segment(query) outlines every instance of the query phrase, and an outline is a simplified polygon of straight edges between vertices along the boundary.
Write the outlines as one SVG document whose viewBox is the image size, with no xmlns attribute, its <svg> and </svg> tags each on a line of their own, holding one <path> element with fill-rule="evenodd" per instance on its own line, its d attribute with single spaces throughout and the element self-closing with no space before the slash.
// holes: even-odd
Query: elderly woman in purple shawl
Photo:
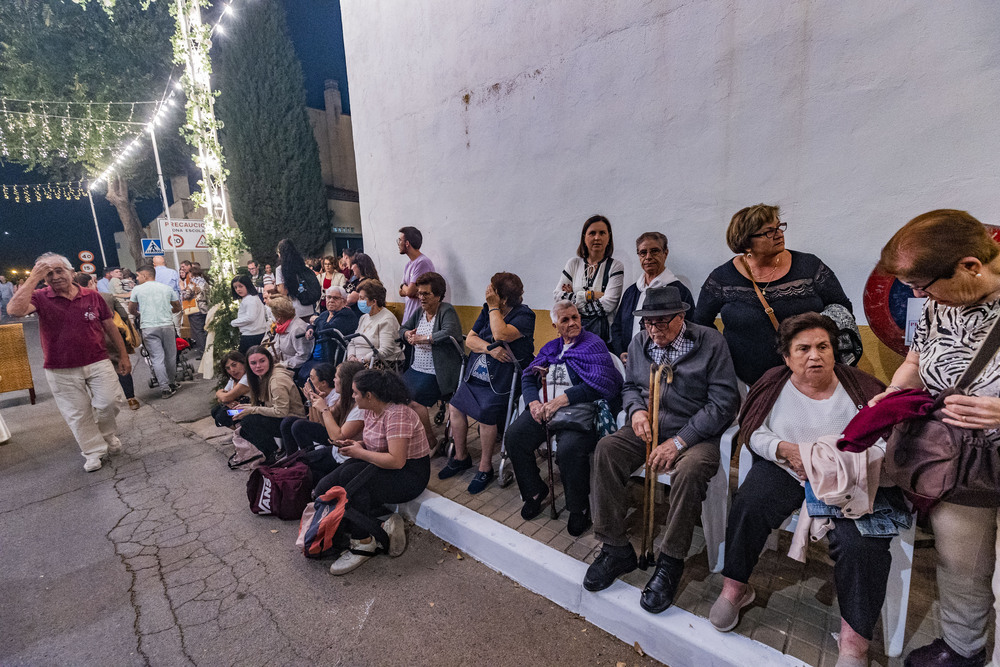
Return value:
<svg viewBox="0 0 1000 667">
<path fill-rule="evenodd" d="M 527 521 L 540 514 L 543 503 L 551 491 L 541 477 L 534 452 L 545 440 L 544 424 L 564 407 L 606 399 L 611 404 L 619 403 L 623 381 L 620 373 L 615 367 L 605 342 L 598 336 L 582 328 L 580 312 L 571 301 L 557 301 L 551 311 L 553 325 L 560 336 L 546 344 L 522 376 L 523 397 L 528 409 L 519 416 L 510 427 L 506 438 L 507 448 L 524 505 L 520 514 Z M 567 530 L 572 536 L 579 536 L 590 527 L 589 499 L 590 487 L 590 458 L 599 437 L 592 417 L 590 423 L 580 424 L 580 430 L 565 428 L 558 430 L 557 460 L 564 489 L 569 516 Z M 540 389 L 542 376 L 546 379 L 548 401 L 543 403 Z"/>
</svg>

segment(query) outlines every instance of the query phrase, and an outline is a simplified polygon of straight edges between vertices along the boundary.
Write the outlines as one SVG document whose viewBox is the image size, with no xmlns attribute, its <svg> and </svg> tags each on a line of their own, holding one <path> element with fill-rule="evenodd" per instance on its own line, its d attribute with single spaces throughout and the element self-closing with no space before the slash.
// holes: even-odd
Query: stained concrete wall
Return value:
<svg viewBox="0 0 1000 667">
<path fill-rule="evenodd" d="M 574 250 L 581 222 L 595 211 L 610 216 L 630 277 L 638 275 L 630 241 L 644 229 L 663 229 L 671 239 L 670 265 L 696 291 L 709 271 L 730 256 L 723 239 L 728 220 L 741 206 L 762 201 L 782 204 L 790 247 L 818 254 L 835 270 L 860 313 L 863 284 L 883 243 L 899 225 L 921 211 L 944 206 L 966 208 L 985 221 L 1000 222 L 997 103 L 1000 98 L 1000 5 L 993 0 L 886 2 L 860 0 L 769 3 L 741 1 L 585 3 L 578 0 L 445 2 L 438 0 L 342 0 L 365 242 L 389 285 L 399 284 L 404 263 L 396 253 L 395 230 L 406 223 L 424 231 L 427 251 L 449 280 L 451 296 L 458 303 L 480 303 L 485 282 L 497 270 L 515 270 L 526 282 L 528 304 L 544 308 L 561 267 Z"/>
</svg>

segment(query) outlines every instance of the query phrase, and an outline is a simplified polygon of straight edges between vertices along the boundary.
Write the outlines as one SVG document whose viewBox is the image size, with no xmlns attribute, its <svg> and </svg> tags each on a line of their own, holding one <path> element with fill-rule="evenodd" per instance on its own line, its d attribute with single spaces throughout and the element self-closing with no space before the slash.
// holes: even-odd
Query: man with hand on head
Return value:
<svg viewBox="0 0 1000 667">
<path fill-rule="evenodd" d="M 121 451 L 121 442 L 116 436 L 116 418 L 123 395 L 104 344 L 105 332 L 119 351 L 118 373 L 125 375 L 131 372 L 131 364 L 123 341 L 105 301 L 97 292 L 77 286 L 73 281 L 73 269 L 68 259 L 54 253 L 47 253 L 38 258 L 24 285 L 16 292 L 8 305 L 10 316 L 21 317 L 37 312 L 46 378 L 57 406 L 78 443 L 85 460 L 84 468 L 88 473 L 100 469 L 104 457 Z M 35 291 L 44 279 L 49 287 Z"/>
</svg>

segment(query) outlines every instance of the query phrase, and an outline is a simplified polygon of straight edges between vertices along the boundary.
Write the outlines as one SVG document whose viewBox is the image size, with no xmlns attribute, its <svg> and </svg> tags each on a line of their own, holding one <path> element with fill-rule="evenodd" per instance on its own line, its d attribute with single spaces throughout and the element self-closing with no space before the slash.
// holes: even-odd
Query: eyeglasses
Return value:
<svg viewBox="0 0 1000 667">
<path fill-rule="evenodd" d="M 644 318 L 643 320 L 644 324 L 647 328 L 652 330 L 663 331 L 667 330 L 670 325 L 678 315 L 674 315 L 667 319 L 663 320 L 657 320 L 655 321 Z"/>
<path fill-rule="evenodd" d="M 654 256 L 661 255 L 665 252 L 662 248 L 655 248 L 637 250 L 637 255 L 641 258 L 649 256 Z"/>
<path fill-rule="evenodd" d="M 901 280 L 901 282 L 912 290 L 926 293 L 934 283 L 942 279 L 946 279 L 951 278 L 954 274 L 953 270 L 949 275 L 939 275 L 924 285 L 919 287 Z"/>
<path fill-rule="evenodd" d="M 783 222 L 774 227 L 759 233 L 750 235 L 750 238 L 759 238 L 764 237 L 772 240 L 778 232 L 784 233 L 787 228 L 787 223 Z"/>
</svg>

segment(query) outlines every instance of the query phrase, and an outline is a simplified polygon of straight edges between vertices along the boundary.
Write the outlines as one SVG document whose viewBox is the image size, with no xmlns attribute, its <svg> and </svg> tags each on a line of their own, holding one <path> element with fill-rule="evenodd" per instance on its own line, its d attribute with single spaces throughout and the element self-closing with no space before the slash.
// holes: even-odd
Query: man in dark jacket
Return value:
<svg viewBox="0 0 1000 667">
<path fill-rule="evenodd" d="M 679 290 L 681 299 L 693 310 L 695 304 L 693 296 L 686 286 L 666 267 L 666 260 L 669 253 L 667 236 L 659 232 L 645 232 L 636 239 L 637 255 L 643 272 L 634 284 L 630 285 L 624 292 L 611 328 L 612 342 L 612 351 L 620 357 L 626 352 L 631 341 L 641 328 L 633 312 L 643 306 L 648 288 L 673 285 Z"/>
<path fill-rule="evenodd" d="M 720 468 L 720 435 L 731 425 L 740 407 L 736 373 L 725 341 L 717 330 L 685 322 L 685 313 L 690 307 L 675 286 L 649 287 L 643 307 L 633 314 L 643 318 L 643 328 L 629 343 L 623 399 L 627 425 L 598 442 L 595 455 L 592 488 L 594 533 L 603 543 L 600 554 L 587 571 L 583 587 L 594 592 L 609 587 L 617 577 L 637 568 L 637 557 L 625 531 L 625 516 L 628 508 L 626 486 L 633 472 L 646 462 L 646 443 L 653 436 L 648 407 L 650 366 L 662 364 L 668 367 L 660 392 L 658 436 L 648 460 L 655 474 L 670 472 L 670 504 L 655 571 L 642 593 L 640 606 L 655 614 L 671 606 L 709 481 Z"/>
</svg>

